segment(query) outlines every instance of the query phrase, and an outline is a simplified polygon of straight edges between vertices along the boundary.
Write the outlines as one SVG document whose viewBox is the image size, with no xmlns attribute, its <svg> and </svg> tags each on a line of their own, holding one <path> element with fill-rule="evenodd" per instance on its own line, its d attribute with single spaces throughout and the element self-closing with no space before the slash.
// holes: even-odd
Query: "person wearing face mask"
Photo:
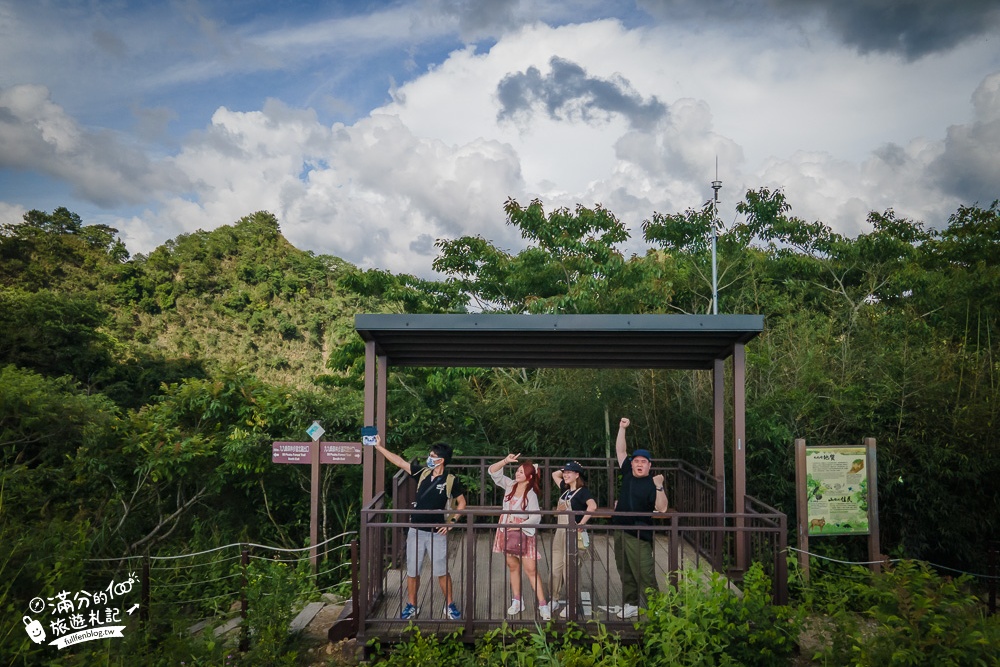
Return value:
<svg viewBox="0 0 1000 667">
<path fill-rule="evenodd" d="M 520 614 L 524 609 L 521 593 L 522 589 L 521 575 L 522 569 L 527 576 L 538 603 L 538 617 L 547 622 L 551 617 L 551 611 L 545 596 L 543 585 L 537 571 L 537 561 L 540 556 L 536 547 L 535 526 L 541 521 L 539 499 L 539 473 L 530 461 L 518 462 L 519 454 L 508 454 L 505 458 L 491 465 L 488 470 L 494 482 L 505 491 L 503 509 L 493 548 L 493 553 L 504 553 L 509 572 L 512 602 L 506 613 L 511 616 Z M 503 467 L 508 464 L 518 464 L 513 479 L 503 474 Z"/>
<path fill-rule="evenodd" d="M 417 606 L 417 595 L 420 583 L 420 572 L 426 555 L 430 555 L 432 566 L 432 574 L 436 576 L 445 598 L 444 617 L 456 621 L 462 615 L 454 602 L 452 580 L 447 568 L 447 533 L 450 527 L 437 525 L 446 523 L 445 514 L 429 514 L 413 513 L 409 519 L 412 526 L 408 529 L 406 550 L 407 570 L 407 594 L 408 600 L 399 617 L 404 620 L 415 618 L 421 609 Z M 444 442 L 434 444 L 424 462 L 416 458 L 408 462 L 382 445 L 381 436 L 376 436 L 375 448 L 388 460 L 418 481 L 413 510 L 444 510 L 452 500 L 454 510 L 463 510 L 466 506 L 463 485 L 457 477 L 444 471 L 452 455 L 452 447 Z M 455 523 L 457 517 L 451 517 L 447 522 Z"/>
<path fill-rule="evenodd" d="M 650 478 L 651 464 L 651 453 L 645 449 L 636 449 L 630 457 L 627 453 L 626 432 L 631 420 L 623 417 L 620 422 L 616 443 L 616 452 L 622 478 L 621 489 L 611 524 L 622 526 L 650 526 L 652 516 L 622 516 L 622 512 L 665 512 L 669 506 L 664 487 L 664 477 L 661 473 Z M 623 606 L 618 616 L 625 619 L 637 617 L 639 608 L 645 606 L 646 589 L 656 587 L 653 550 L 653 533 L 649 530 L 620 530 L 615 532 L 615 556 L 623 593 Z"/>
</svg>

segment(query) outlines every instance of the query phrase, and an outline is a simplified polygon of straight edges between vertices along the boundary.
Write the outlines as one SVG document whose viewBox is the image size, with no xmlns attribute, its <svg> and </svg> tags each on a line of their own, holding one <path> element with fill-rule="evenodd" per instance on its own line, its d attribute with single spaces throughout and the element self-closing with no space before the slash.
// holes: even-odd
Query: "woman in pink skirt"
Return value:
<svg viewBox="0 0 1000 667">
<path fill-rule="evenodd" d="M 504 553 L 510 576 L 512 602 L 507 611 L 507 615 L 518 615 L 524 608 L 521 596 L 521 569 L 526 574 L 539 605 L 539 616 L 543 621 L 551 618 L 549 605 L 546 600 L 542 582 L 537 572 L 537 561 L 539 555 L 536 549 L 535 529 L 531 526 L 540 523 L 539 504 L 539 475 L 534 465 L 528 461 L 519 463 L 513 480 L 503 474 L 504 465 L 518 463 L 519 454 L 508 454 L 505 458 L 490 466 L 489 471 L 493 481 L 505 491 L 503 510 L 493 547 L 493 553 Z"/>
</svg>

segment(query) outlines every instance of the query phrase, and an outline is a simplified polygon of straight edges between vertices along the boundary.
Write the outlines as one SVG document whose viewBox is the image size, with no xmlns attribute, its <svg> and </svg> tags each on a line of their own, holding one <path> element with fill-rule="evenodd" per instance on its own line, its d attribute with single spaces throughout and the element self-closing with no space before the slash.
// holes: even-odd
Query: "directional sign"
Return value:
<svg viewBox="0 0 1000 667">
<path fill-rule="evenodd" d="M 328 464 L 362 464 L 362 444 L 353 442 L 320 442 L 321 449 L 320 456 L 321 463 Z"/>
<path fill-rule="evenodd" d="M 310 449 L 313 443 L 297 442 L 272 442 L 272 463 L 301 464 L 310 464 Z"/>
<path fill-rule="evenodd" d="M 320 452 L 320 464 L 362 464 L 362 444 L 354 442 L 319 442 Z M 311 464 L 310 451 L 317 443 L 295 442 L 272 442 L 272 463 L 291 464 Z"/>
<path fill-rule="evenodd" d="M 318 421 L 314 421 L 311 426 L 307 428 L 307 433 L 313 441 L 318 441 L 322 436 L 325 432 L 325 429 L 320 425 Z"/>
</svg>

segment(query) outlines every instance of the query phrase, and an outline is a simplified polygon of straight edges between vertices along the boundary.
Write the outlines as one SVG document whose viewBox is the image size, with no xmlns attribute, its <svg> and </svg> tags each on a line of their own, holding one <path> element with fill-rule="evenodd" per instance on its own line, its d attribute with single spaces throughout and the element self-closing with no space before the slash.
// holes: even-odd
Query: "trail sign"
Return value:
<svg viewBox="0 0 1000 667">
<path fill-rule="evenodd" d="M 310 442 L 296 442 L 276 441 L 272 443 L 272 463 L 287 464 L 310 464 L 310 557 L 314 574 L 317 570 L 317 559 L 320 470 L 320 464 L 362 464 L 362 444 L 357 442 L 322 442 L 318 439 L 326 432 L 316 420 L 306 431 L 314 441 Z"/>
<path fill-rule="evenodd" d="M 362 444 L 354 442 L 320 442 L 320 462 L 326 464 L 362 464 Z"/>
<path fill-rule="evenodd" d="M 322 436 L 325 432 L 325 429 L 320 425 L 318 421 L 314 421 L 307 429 L 307 433 L 313 441 L 318 441 Z"/>
<path fill-rule="evenodd" d="M 319 445 L 320 449 L 319 464 L 362 464 L 362 444 L 354 442 L 328 442 L 322 441 L 318 443 L 290 442 L 277 441 L 272 443 L 272 463 L 289 464 L 310 464 L 312 447 Z"/>
<path fill-rule="evenodd" d="M 310 463 L 310 453 L 313 443 L 299 442 L 272 442 L 272 463 L 299 464 L 306 464 Z"/>
</svg>

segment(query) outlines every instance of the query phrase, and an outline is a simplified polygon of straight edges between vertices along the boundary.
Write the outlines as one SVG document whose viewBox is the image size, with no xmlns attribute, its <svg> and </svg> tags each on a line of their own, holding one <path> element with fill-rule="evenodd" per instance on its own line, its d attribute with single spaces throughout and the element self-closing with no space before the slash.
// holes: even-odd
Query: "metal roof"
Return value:
<svg viewBox="0 0 1000 667">
<path fill-rule="evenodd" d="M 763 315 L 561 315 L 481 314 L 356 314 L 354 327 L 365 341 L 374 341 L 376 354 L 386 356 L 391 365 L 426 367 L 517 367 L 711 369 L 714 360 L 730 357 L 734 344 L 747 342 L 763 331 Z"/>
</svg>

